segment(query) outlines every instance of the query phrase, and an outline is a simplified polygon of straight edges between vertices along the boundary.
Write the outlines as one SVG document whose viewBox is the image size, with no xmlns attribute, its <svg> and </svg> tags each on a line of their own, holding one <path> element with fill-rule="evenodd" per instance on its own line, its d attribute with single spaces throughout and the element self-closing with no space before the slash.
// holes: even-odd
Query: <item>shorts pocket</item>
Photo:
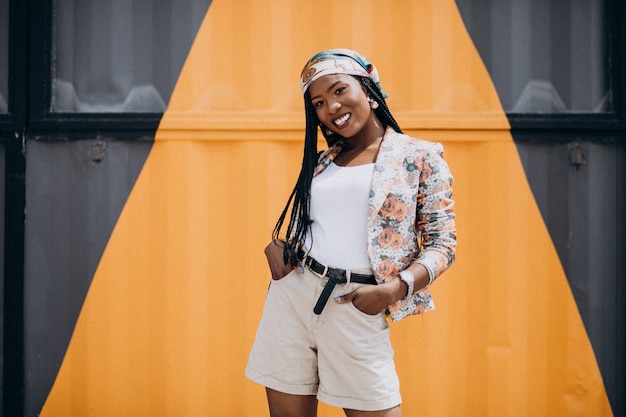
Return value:
<svg viewBox="0 0 626 417">
<path fill-rule="evenodd" d="M 351 302 L 350 302 L 348 307 L 351 311 L 350 315 L 356 324 L 357 323 L 360 328 L 367 329 L 375 333 L 384 330 L 389 327 L 383 311 L 379 313 L 374 315 L 368 314 L 360 310 Z"/>
<path fill-rule="evenodd" d="M 273 283 L 277 283 L 282 281 L 289 277 L 295 273 L 295 269 L 294 267 L 291 271 L 284 276 L 278 279 L 276 279 L 272 278 L 271 281 Z"/>
<path fill-rule="evenodd" d="M 370 284 L 356 283 L 350 283 L 349 286 L 342 294 L 346 294 L 354 291 L 360 288 L 370 286 Z M 353 309 L 358 313 L 368 318 L 375 318 L 381 315 L 382 311 L 376 314 L 369 314 L 362 311 L 355 306 L 353 302 L 348 303 L 351 307 Z"/>
<path fill-rule="evenodd" d="M 351 303 L 348 303 L 355 312 L 369 319 L 375 319 L 383 315 L 383 312 L 382 311 L 378 313 L 374 314 L 369 314 L 362 311 L 358 308 L 355 306 L 353 302 L 349 302 Z"/>
</svg>

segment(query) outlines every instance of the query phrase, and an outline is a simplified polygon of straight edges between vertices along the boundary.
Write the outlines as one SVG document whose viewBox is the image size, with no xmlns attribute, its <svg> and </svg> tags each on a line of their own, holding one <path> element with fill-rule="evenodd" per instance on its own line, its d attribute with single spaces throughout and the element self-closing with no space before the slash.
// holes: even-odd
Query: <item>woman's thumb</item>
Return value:
<svg viewBox="0 0 626 417">
<path fill-rule="evenodd" d="M 340 304 L 351 302 L 354 298 L 355 291 L 342 295 L 338 296 L 334 298 L 334 301 Z"/>
</svg>

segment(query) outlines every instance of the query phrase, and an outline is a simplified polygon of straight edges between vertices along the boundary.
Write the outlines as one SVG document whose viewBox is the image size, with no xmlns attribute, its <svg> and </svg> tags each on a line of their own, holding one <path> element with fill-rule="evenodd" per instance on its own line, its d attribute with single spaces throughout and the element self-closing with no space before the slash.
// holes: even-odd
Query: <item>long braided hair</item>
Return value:
<svg viewBox="0 0 626 417">
<path fill-rule="evenodd" d="M 308 90 L 304 93 L 304 102 L 306 122 L 306 126 L 302 167 L 298 179 L 274 228 L 272 235 L 273 240 L 278 239 L 290 206 L 291 210 L 287 229 L 283 255 L 285 264 L 289 263 L 295 267 L 298 262 L 298 250 L 303 243 L 311 223 L 310 217 L 311 185 L 314 170 L 321 152 L 317 152 L 318 127 L 320 123 L 311 102 L 310 94 Z M 389 126 L 397 132 L 403 133 L 390 111 L 380 90 L 368 77 L 354 76 L 368 92 L 370 97 L 380 105 L 374 112 L 385 128 Z M 342 137 L 336 134 L 328 135 L 326 129 L 322 127 L 321 131 L 329 147 L 333 145 Z"/>
</svg>

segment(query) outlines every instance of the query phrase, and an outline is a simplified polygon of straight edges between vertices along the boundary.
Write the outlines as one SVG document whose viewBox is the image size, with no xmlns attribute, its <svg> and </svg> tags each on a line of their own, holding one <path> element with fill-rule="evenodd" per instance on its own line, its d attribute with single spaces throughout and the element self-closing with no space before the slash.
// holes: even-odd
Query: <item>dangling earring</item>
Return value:
<svg viewBox="0 0 626 417">
<path fill-rule="evenodd" d="M 332 136 L 334 133 L 333 131 L 328 128 L 324 127 L 326 135 L 328 136 Z"/>
<path fill-rule="evenodd" d="M 370 97 L 367 98 L 367 99 L 369 103 L 371 108 L 374 110 L 375 110 L 379 107 L 379 103 Z"/>
</svg>

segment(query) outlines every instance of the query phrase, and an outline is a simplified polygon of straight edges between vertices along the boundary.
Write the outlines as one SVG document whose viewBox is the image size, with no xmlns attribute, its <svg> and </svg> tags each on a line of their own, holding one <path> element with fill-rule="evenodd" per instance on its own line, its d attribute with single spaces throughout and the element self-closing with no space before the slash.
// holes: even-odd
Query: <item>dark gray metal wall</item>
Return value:
<svg viewBox="0 0 626 417">
<path fill-rule="evenodd" d="M 5 183 L 6 157 L 4 139 L 0 137 L 0 196 L 2 196 L 0 202 L 0 371 L 4 376 L 4 289 L 4 247 L 5 227 L 4 223 L 5 219 Z M 3 378 L 0 378 L 0 414 L 3 407 Z"/>
<path fill-rule="evenodd" d="M 595 353 L 613 409 L 615 416 L 624 416 L 626 412 L 624 401 L 626 367 L 624 361 L 626 334 L 626 225 L 626 137 L 618 136 L 597 141 L 592 138 L 580 139 L 573 134 L 563 136 L 563 141 L 550 141 L 532 134 L 516 135 L 517 146 L 528 180 L 562 263 Z"/>
<path fill-rule="evenodd" d="M 150 151 L 153 138 L 121 140 L 112 137 L 59 139 L 52 140 L 28 139 L 26 143 L 26 208 L 24 292 L 24 328 L 25 416 L 37 416 L 49 393 L 65 353 L 79 313 L 106 244 L 130 192 Z"/>
<path fill-rule="evenodd" d="M 15 273 L 23 276 L 23 287 L 14 289 L 20 301 L 15 307 L 23 311 L 22 328 L 15 331 L 24 339 L 14 343 L 12 356 L 24 361 L 5 374 L 24 378 L 15 384 L 23 398 L 9 395 L 5 381 L 6 409 L 12 410 L 11 416 L 38 416 L 49 393 L 65 354 L 86 295 L 110 235 L 150 151 L 162 108 L 152 108 L 143 101 L 139 107 L 118 114 L 105 93 L 98 103 L 105 113 L 92 113 L 89 107 L 78 112 L 57 112 L 48 94 L 59 93 L 52 89 L 61 64 L 83 75 L 66 81 L 91 80 L 99 89 L 121 85 L 135 87 L 150 85 L 156 89 L 164 103 L 168 102 L 182 67 L 211 1 L 207 0 L 171 0 L 128 3 L 124 8 L 129 14 L 126 22 L 119 22 L 113 17 L 111 4 L 94 0 L 78 2 L 37 2 L 30 0 L 11 2 L 28 5 L 9 21 L 17 34 L 28 33 L 27 66 L 17 63 L 24 49 L 17 49 L 12 58 L 19 71 L 29 71 L 19 103 L 30 111 L 24 115 L 24 125 L 15 129 L 25 134 L 25 162 L 22 210 L 27 212 L 23 227 L 23 268 Z M 67 44 L 54 37 L 53 22 L 64 22 L 74 8 L 82 11 L 71 18 L 73 26 L 64 26 Z M 109 44 L 116 39 L 128 39 L 128 48 L 116 48 Z M 107 67 L 94 69 L 93 62 L 107 63 Z M 71 57 L 72 42 L 80 47 Z M 92 10 L 104 11 L 96 18 Z"/>
<path fill-rule="evenodd" d="M 492 79 L 513 127 L 512 133 L 530 185 L 561 261 L 596 357 L 615 416 L 626 416 L 626 367 L 624 359 L 626 348 L 626 203 L 626 135 L 624 131 L 624 118 L 626 86 L 622 81 L 626 60 L 623 47 L 625 32 L 621 26 L 626 12 L 619 2 L 598 0 L 590 2 L 467 0 L 456 0 L 466 27 Z M 541 80 L 549 79 L 567 103 L 565 107 L 551 106 L 522 110 L 515 108 L 521 81 L 526 82 L 528 77 Z M 518 6 L 532 14 L 519 21 L 533 26 L 530 32 L 515 32 L 512 28 Z M 587 101 L 590 91 L 609 91 L 600 103 Z M 605 62 L 598 57 L 611 57 Z M 593 12 L 597 20 L 589 18 Z M 524 73 L 530 67 L 533 73 Z"/>
</svg>

